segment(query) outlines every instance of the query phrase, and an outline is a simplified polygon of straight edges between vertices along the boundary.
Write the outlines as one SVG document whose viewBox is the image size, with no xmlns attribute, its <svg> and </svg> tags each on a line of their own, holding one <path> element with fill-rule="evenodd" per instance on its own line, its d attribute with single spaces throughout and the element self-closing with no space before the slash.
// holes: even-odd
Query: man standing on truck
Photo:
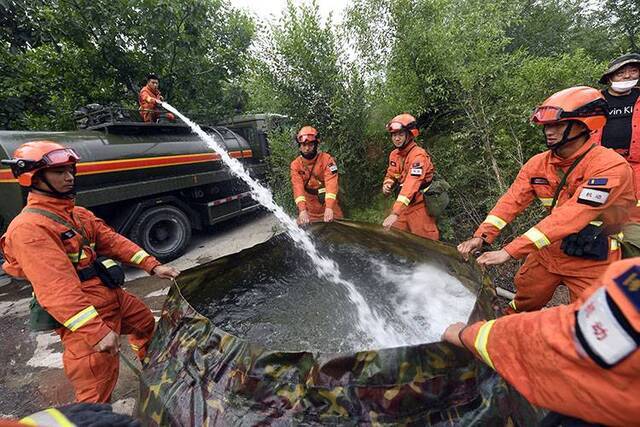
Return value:
<svg viewBox="0 0 640 427">
<path fill-rule="evenodd" d="M 291 162 L 290 173 L 293 190 L 293 196 L 299 212 L 298 223 L 302 225 L 319 221 L 330 222 L 336 219 L 341 219 L 343 215 L 337 199 L 338 193 L 338 171 L 336 163 L 330 154 L 317 151 L 320 141 L 317 130 L 310 126 L 305 126 L 300 129 L 296 137 L 300 152 L 299 156 Z"/>
<path fill-rule="evenodd" d="M 3 160 L 3 164 L 9 164 L 20 185 L 29 189 L 27 207 L 11 222 L 5 235 L 0 238 L 0 247 L 5 257 L 4 270 L 12 276 L 25 278 L 30 281 L 34 292 L 31 308 L 31 325 L 36 330 L 55 330 L 61 338 L 64 348 L 63 358 L 65 373 L 74 387 L 77 402 L 108 402 L 117 381 L 119 366 L 119 334 L 129 335 L 129 343 L 140 360 L 144 358 L 154 330 L 155 322 L 150 309 L 135 296 L 121 289 L 124 279 L 124 271 L 113 259 L 138 267 L 161 278 L 176 278 L 180 272 L 174 268 L 163 265 L 135 244 L 117 233 L 86 209 L 75 205 L 75 184 L 76 166 L 79 156 L 71 149 L 50 141 L 36 141 L 23 144 L 15 151 L 11 160 Z"/>
<path fill-rule="evenodd" d="M 164 100 L 158 88 L 159 86 L 159 77 L 155 74 L 152 73 L 147 75 L 147 84 L 140 90 L 139 97 L 140 113 L 144 122 L 157 122 L 160 116 L 160 111 L 158 108 Z M 167 119 L 171 121 L 175 120 L 173 113 L 166 113 Z"/>
<path fill-rule="evenodd" d="M 571 301 L 575 301 L 585 290 L 596 284 L 610 263 L 619 260 L 621 256 L 617 233 L 629 217 L 629 212 L 636 202 L 631 168 L 623 158 L 614 152 L 598 145 L 599 135 L 606 121 L 607 104 L 601 92 L 591 87 L 579 86 L 557 92 L 536 108 L 531 118 L 534 124 L 542 126 L 548 150 L 533 156 L 520 170 L 514 182 L 489 213 L 472 238 L 460 244 L 457 249 L 466 258 L 485 244 L 491 244 L 505 226 L 511 222 L 537 198 L 547 210 L 548 215 L 525 233 L 499 250 L 483 253 L 476 261 L 481 265 L 499 265 L 511 259 L 526 259 L 514 278 L 517 291 L 510 308 L 516 311 L 531 311 L 540 309 L 551 299 L 557 286 L 563 282 L 569 289 Z"/>
<path fill-rule="evenodd" d="M 400 114 L 392 119 L 386 126 L 395 149 L 390 153 L 388 167 L 383 181 L 382 192 L 386 197 L 396 192 L 396 199 L 393 205 L 391 213 L 385 218 L 382 225 L 387 229 L 391 227 L 409 232 L 428 239 L 439 240 L 439 231 L 437 227 L 436 220 L 430 213 L 425 204 L 425 193 L 434 178 L 434 166 L 429 155 L 426 150 L 418 145 L 415 139 L 419 134 L 416 120 L 411 114 Z"/>
</svg>

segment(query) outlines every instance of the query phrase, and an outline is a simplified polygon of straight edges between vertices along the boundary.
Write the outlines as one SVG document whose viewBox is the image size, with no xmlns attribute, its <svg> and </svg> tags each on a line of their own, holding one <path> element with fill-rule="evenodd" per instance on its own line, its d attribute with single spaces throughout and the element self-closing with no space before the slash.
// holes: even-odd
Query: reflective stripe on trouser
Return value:
<svg viewBox="0 0 640 427">
<path fill-rule="evenodd" d="M 108 403 L 118 378 L 119 366 L 119 360 L 117 355 L 113 356 L 105 352 L 96 352 L 89 346 L 81 335 L 62 328 L 57 330 L 61 335 L 64 348 L 63 359 L 65 373 L 74 387 L 77 402 Z M 116 301 L 109 306 L 109 310 L 100 310 L 99 315 L 109 328 L 119 334 L 128 335 L 129 343 L 139 349 L 136 353 L 139 358 L 144 358 L 149 344 L 152 338 L 155 325 L 155 320 L 149 308 L 141 301 L 133 295 L 121 290 L 115 291 Z"/>
<path fill-rule="evenodd" d="M 570 295 L 570 299 L 572 302 L 580 296 L 585 289 L 600 283 L 598 278 L 565 276 L 559 275 L 551 272 L 540 262 L 541 260 L 538 254 L 535 252 L 528 255 L 525 261 L 516 274 L 514 280 L 516 288 L 516 296 L 511 306 L 519 312 L 524 311 L 531 311 L 538 310 L 545 306 L 552 298 L 557 287 L 562 283 L 568 287 Z M 602 274 L 606 270 L 607 264 L 601 263 L 599 264 L 594 264 L 593 269 L 600 269 Z"/>
<path fill-rule="evenodd" d="M 20 420 L 20 424 L 31 426 L 50 427 L 75 427 L 75 425 L 66 418 L 60 411 L 55 408 L 50 408 L 31 415 Z"/>
<path fill-rule="evenodd" d="M 317 196 L 307 194 L 306 208 L 311 222 L 319 222 L 324 220 L 324 213 L 326 205 L 320 203 Z M 334 215 L 334 219 L 343 219 L 343 213 L 339 205 L 339 201 L 336 202 L 333 208 Z"/>
<path fill-rule="evenodd" d="M 432 240 L 439 240 L 440 235 L 437 227 L 436 220 L 432 217 L 427 215 L 424 203 L 420 202 L 412 205 L 404 209 L 400 214 L 397 221 L 392 226 L 392 228 L 408 232 Z"/>
</svg>

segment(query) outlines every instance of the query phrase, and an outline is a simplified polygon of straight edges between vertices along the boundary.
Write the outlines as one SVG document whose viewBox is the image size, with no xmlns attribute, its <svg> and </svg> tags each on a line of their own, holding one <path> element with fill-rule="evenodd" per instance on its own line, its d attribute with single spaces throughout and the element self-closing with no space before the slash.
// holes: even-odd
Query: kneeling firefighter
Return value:
<svg viewBox="0 0 640 427">
<path fill-rule="evenodd" d="M 305 126 L 299 130 L 296 139 L 300 152 L 299 156 L 290 163 L 290 174 L 293 191 L 293 196 L 299 212 L 298 223 L 302 225 L 319 221 L 329 222 L 335 219 L 343 219 L 343 214 L 338 202 L 338 169 L 335 161 L 329 153 L 318 151 L 320 140 L 317 130 L 310 126 Z"/>
<path fill-rule="evenodd" d="M 79 157 L 73 150 L 51 141 L 36 141 L 23 144 L 15 151 L 11 160 L 2 160 L 2 164 L 8 164 L 20 185 L 29 189 L 27 205 L 19 215 L 15 217 L 0 240 L 0 247 L 5 257 L 4 270 L 12 276 L 27 278 L 33 287 L 34 297 L 31 306 L 31 324 L 34 330 L 55 330 L 60 337 L 64 347 L 63 359 L 65 374 L 74 386 L 77 402 L 108 402 L 117 381 L 119 366 L 119 334 L 129 335 L 130 346 L 141 360 L 145 357 L 155 326 L 154 318 L 149 308 L 137 298 L 119 287 L 124 283 L 124 271 L 113 259 L 138 267 L 161 278 L 175 278 L 179 273 L 177 269 L 163 265 L 135 244 L 117 233 L 86 209 L 75 205 L 75 183 L 76 167 Z"/>
<path fill-rule="evenodd" d="M 640 401 L 637 396 L 640 386 L 640 258 L 630 258 L 609 265 L 603 276 L 573 304 L 559 306 L 536 312 L 507 316 L 494 320 L 477 322 L 468 326 L 462 323 L 451 324 L 443 334 L 443 340 L 467 349 L 497 372 L 532 403 L 567 416 L 576 417 L 589 422 L 615 426 L 640 426 Z M 556 416 L 545 420 L 541 425 L 558 425 L 585 426 L 585 423 L 560 419 Z"/>
<path fill-rule="evenodd" d="M 630 211 L 636 204 L 632 172 L 626 161 L 617 153 L 598 145 L 599 136 L 606 121 L 607 105 L 603 95 L 594 88 L 581 86 L 566 89 L 554 94 L 536 108 L 531 118 L 534 124 L 542 126 L 548 150 L 534 156 L 525 163 L 507 192 L 501 197 L 472 237 L 458 246 L 458 250 L 465 257 L 485 244 L 491 244 L 502 230 L 537 198 L 546 209 L 548 215 L 534 226 L 499 250 L 483 253 L 476 261 L 482 265 L 499 265 L 511 259 L 527 258 L 513 279 L 518 292 L 510 307 L 516 311 L 529 311 L 541 309 L 552 297 L 557 286 L 562 283 L 569 287 L 571 301 L 575 301 L 584 291 L 596 283 L 611 262 L 619 260 L 621 256 L 618 233 L 629 217 Z"/>
<path fill-rule="evenodd" d="M 425 192 L 429 189 L 434 177 L 434 166 L 427 151 L 416 143 L 415 139 L 419 134 L 416 119 L 408 114 L 400 114 L 392 119 L 386 126 L 387 130 L 391 135 L 391 139 L 395 149 L 390 153 L 388 166 L 381 190 L 385 196 L 396 193 L 396 200 L 392 208 L 392 213 L 383 221 L 383 226 L 388 229 L 392 227 L 409 232 L 428 239 L 439 240 L 440 236 L 435 217 L 427 206 Z"/>
</svg>

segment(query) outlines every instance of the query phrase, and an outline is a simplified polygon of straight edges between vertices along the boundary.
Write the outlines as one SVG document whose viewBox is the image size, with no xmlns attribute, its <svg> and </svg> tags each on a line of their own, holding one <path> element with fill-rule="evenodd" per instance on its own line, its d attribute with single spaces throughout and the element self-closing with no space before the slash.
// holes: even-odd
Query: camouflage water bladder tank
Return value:
<svg viewBox="0 0 640 427">
<path fill-rule="evenodd" d="M 349 311 L 349 303 L 332 284 L 316 284 L 317 276 L 307 256 L 301 253 L 284 234 L 264 243 L 184 272 L 170 291 L 141 377 L 140 415 L 148 425 L 196 426 L 263 425 L 506 425 L 511 417 L 520 425 L 526 425 L 535 412 L 489 368 L 474 359 L 466 352 L 439 341 L 377 349 L 357 348 L 367 342 L 340 311 Z M 337 260 L 341 271 L 355 281 L 361 273 L 360 289 L 367 297 L 367 287 L 379 281 L 380 268 L 370 268 L 351 257 L 352 253 L 368 253 L 367 262 L 394 264 L 401 269 L 424 264 L 435 265 L 458 280 L 477 297 L 469 320 L 494 317 L 493 305 L 495 294 L 490 281 L 482 276 L 475 263 L 462 261 L 453 247 L 399 232 L 386 232 L 379 226 L 348 222 L 314 225 L 312 231 L 321 250 Z M 369 294 L 386 294 L 378 289 Z M 327 330 L 320 331 L 323 321 Z"/>
</svg>

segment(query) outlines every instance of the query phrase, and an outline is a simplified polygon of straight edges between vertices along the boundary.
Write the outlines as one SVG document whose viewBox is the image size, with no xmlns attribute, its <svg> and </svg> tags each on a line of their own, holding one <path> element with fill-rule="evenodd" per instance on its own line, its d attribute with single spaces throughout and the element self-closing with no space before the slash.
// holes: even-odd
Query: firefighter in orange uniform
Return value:
<svg viewBox="0 0 640 427">
<path fill-rule="evenodd" d="M 451 324 L 443 334 L 443 340 L 468 349 L 495 370 L 533 404 L 593 423 L 621 426 L 640 426 L 640 401 L 637 397 L 640 389 L 640 283 L 640 258 L 631 258 L 609 265 L 603 277 L 572 304 L 559 306 L 536 312 L 507 316 L 494 320 L 477 322 L 467 327 L 462 323 Z"/>
<path fill-rule="evenodd" d="M 176 269 L 163 265 L 135 244 L 114 231 L 85 208 L 75 206 L 74 191 L 77 155 L 73 150 L 51 141 L 36 141 L 23 144 L 15 152 L 11 160 L 3 160 L 3 164 L 9 164 L 20 185 L 30 189 L 26 207 L 10 224 L 6 233 L 0 240 L 0 247 L 5 257 L 4 270 L 12 276 L 25 278 L 31 282 L 37 304 L 32 304 L 32 310 L 38 310 L 47 316 L 61 339 L 64 347 L 63 359 L 65 372 L 74 387 L 77 401 L 86 402 L 108 402 L 117 380 L 119 367 L 119 334 L 129 335 L 130 345 L 140 359 L 144 358 L 154 330 L 154 319 L 150 309 L 136 297 L 120 288 L 124 280 L 124 271 L 111 258 L 140 268 L 161 278 L 175 278 L 179 273 Z"/>
<path fill-rule="evenodd" d="M 395 148 L 390 154 L 389 163 L 383 183 L 382 192 L 386 197 L 396 190 L 398 194 L 391 213 L 383 222 L 383 226 L 388 229 L 392 227 L 401 230 L 410 232 L 414 234 L 428 239 L 439 240 L 439 231 L 437 227 L 435 218 L 430 215 L 424 203 L 424 193 L 433 179 L 434 167 L 428 153 L 416 143 L 415 139 L 419 134 L 415 117 L 408 114 L 400 114 L 392 119 L 386 126 Z"/>
<path fill-rule="evenodd" d="M 606 120 L 606 102 L 600 92 L 593 88 L 581 86 L 563 90 L 553 95 L 534 111 L 531 122 L 543 126 L 548 150 L 533 157 L 522 167 L 514 182 L 478 228 L 473 237 L 459 245 L 458 249 L 464 257 L 480 248 L 485 243 L 492 243 L 501 230 L 537 198 L 547 210 L 548 215 L 523 235 L 515 239 L 500 250 L 484 253 L 476 261 L 482 265 L 494 265 L 503 263 L 512 258 L 526 260 L 515 276 L 516 296 L 511 305 L 515 311 L 528 311 L 540 309 L 550 300 L 557 286 L 563 282 L 569 289 L 572 302 L 585 290 L 595 284 L 610 263 L 622 258 L 616 234 L 628 219 L 630 209 L 636 204 L 631 168 L 620 155 L 596 144 Z"/>
<path fill-rule="evenodd" d="M 164 100 L 158 88 L 159 84 L 159 79 L 157 75 L 153 74 L 149 74 L 147 77 L 147 84 L 140 90 L 139 97 L 140 113 L 144 122 L 156 122 L 160 116 L 160 112 L 158 108 Z M 166 113 L 166 118 L 171 121 L 175 121 L 175 116 L 171 113 Z"/>
<path fill-rule="evenodd" d="M 298 221 L 300 225 L 321 221 L 328 222 L 344 217 L 338 202 L 338 171 L 336 163 L 330 154 L 318 151 L 319 139 L 317 130 L 310 126 L 303 126 L 295 137 L 300 149 L 300 155 L 290 163 L 290 172 L 294 199 L 299 212 Z"/>
</svg>

